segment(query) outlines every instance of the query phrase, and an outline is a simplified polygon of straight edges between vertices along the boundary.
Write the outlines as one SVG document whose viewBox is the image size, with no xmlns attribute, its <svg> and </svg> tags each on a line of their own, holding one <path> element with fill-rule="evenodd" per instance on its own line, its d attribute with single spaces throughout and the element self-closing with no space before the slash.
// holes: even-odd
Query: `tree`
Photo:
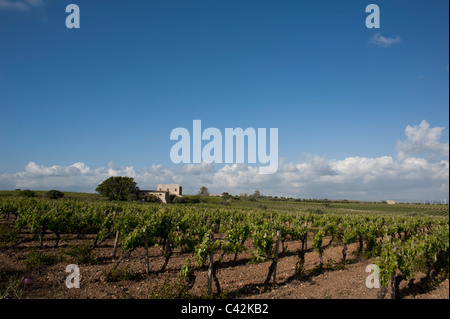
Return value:
<svg viewBox="0 0 450 319">
<path fill-rule="evenodd" d="M 233 196 L 228 193 L 228 192 L 224 192 L 223 191 L 222 196 L 224 199 L 229 199 L 233 197 Z"/>
<path fill-rule="evenodd" d="M 50 191 L 46 192 L 45 196 L 51 199 L 58 199 L 64 197 L 64 193 L 58 190 L 48 190 Z"/>
<path fill-rule="evenodd" d="M 209 196 L 209 192 L 207 187 L 203 186 L 202 186 L 198 194 L 202 196 Z"/>
<path fill-rule="evenodd" d="M 119 177 L 111 177 L 102 182 L 96 189 L 98 193 L 111 199 L 112 200 L 127 200 L 130 194 L 137 194 L 139 190 L 137 186 L 136 182 L 134 182 L 134 178 L 128 177 L 123 177 L 117 176 Z"/>
</svg>

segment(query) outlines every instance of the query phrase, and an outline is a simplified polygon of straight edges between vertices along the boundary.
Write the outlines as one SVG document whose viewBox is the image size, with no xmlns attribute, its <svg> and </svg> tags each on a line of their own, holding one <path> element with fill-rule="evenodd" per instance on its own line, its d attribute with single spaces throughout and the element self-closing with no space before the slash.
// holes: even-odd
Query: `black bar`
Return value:
<svg viewBox="0 0 450 319">
<path fill-rule="evenodd" d="M 204 299 L 182 300 L 84 300 L 77 299 L 71 300 L 35 300 L 25 299 L 23 300 L 0 300 L 0 308 L 3 314 L 10 310 L 22 316 L 40 314 L 60 318 L 68 314 L 82 318 L 92 314 L 92 310 L 97 310 L 103 315 L 122 316 L 126 314 L 135 315 L 141 313 L 144 318 L 250 318 L 292 318 L 306 318 L 310 316 L 335 316 L 341 313 L 353 314 L 359 318 L 369 314 L 374 315 L 385 315 L 387 310 L 390 315 L 397 314 L 402 316 L 413 315 L 424 309 L 433 309 L 433 314 L 448 309 L 450 299 L 440 300 L 336 300 L 323 299 L 311 300 L 293 300 L 279 299 L 275 300 L 257 299 L 224 299 L 218 300 Z"/>
</svg>

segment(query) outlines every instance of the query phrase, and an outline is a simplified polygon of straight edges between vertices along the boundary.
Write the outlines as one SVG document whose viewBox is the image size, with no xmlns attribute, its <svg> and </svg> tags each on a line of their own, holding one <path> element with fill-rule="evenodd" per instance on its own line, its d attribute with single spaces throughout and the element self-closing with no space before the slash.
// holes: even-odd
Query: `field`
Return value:
<svg viewBox="0 0 450 319">
<path fill-rule="evenodd" d="M 0 298 L 99 299 L 155 299 L 208 298 L 349 299 L 405 298 L 448 299 L 449 231 L 449 205 L 394 204 L 335 201 L 302 201 L 285 199 L 203 198 L 204 202 L 185 204 L 165 204 L 130 202 L 112 202 L 93 194 L 67 193 L 65 197 L 57 200 L 48 199 L 38 192 L 37 197 L 27 198 L 12 192 L 0 192 Z M 380 287 L 367 287 L 366 280 L 372 273 L 365 268 L 372 263 L 378 267 Z M 66 271 L 67 265 L 76 265 L 79 270 L 79 288 L 67 288 L 77 280 L 66 282 L 74 272 Z"/>
</svg>

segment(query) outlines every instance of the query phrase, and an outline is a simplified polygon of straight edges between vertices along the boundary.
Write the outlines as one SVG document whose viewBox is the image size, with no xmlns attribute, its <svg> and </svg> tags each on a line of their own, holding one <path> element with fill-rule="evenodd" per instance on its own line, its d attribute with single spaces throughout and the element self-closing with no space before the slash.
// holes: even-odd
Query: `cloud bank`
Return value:
<svg viewBox="0 0 450 319">
<path fill-rule="evenodd" d="M 288 196 L 337 199 L 380 200 L 392 199 L 401 200 L 430 200 L 448 199 L 449 185 L 449 143 L 439 143 L 444 127 L 431 127 L 426 121 L 422 121 L 419 126 L 407 126 L 405 132 L 406 140 L 397 142 L 397 158 L 385 156 L 371 158 L 354 156 L 339 160 L 328 159 L 320 156 L 307 155 L 305 161 L 296 163 L 281 160 L 277 174 L 267 175 L 259 174 L 258 167 L 244 164 L 223 165 L 219 166 L 211 163 L 194 164 L 172 167 L 165 167 L 155 164 L 138 171 L 132 166 L 117 167 L 111 162 L 107 166 L 94 169 L 80 162 L 67 166 L 54 165 L 49 167 L 39 165 L 30 161 L 23 172 L 0 175 L 0 189 L 57 189 L 71 191 L 93 192 L 98 184 L 110 176 L 128 176 L 134 178 L 141 189 L 154 189 L 158 183 L 180 183 L 186 194 L 196 194 L 202 185 L 208 187 L 211 193 L 228 192 L 232 194 L 251 193 L 258 189 L 264 195 Z"/>
<path fill-rule="evenodd" d="M 440 143 L 439 141 L 444 129 L 443 127 L 430 128 L 429 124 L 424 119 L 419 126 L 412 127 L 408 125 L 404 132 L 408 139 L 404 142 L 398 142 L 397 145 L 398 159 L 400 160 L 423 153 L 427 153 L 431 157 L 440 156 L 449 157 L 449 143 Z"/>
</svg>

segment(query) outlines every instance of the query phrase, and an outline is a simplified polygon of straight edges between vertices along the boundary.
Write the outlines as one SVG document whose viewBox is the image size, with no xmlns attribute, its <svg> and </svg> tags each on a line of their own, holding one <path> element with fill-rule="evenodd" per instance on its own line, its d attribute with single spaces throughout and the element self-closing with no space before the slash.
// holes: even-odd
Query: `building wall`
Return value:
<svg viewBox="0 0 450 319">
<path fill-rule="evenodd" d="M 156 191 L 150 190 L 152 191 L 140 191 L 140 195 L 153 195 L 157 197 L 164 203 L 170 203 L 170 197 L 169 192 L 165 191 Z"/>
<path fill-rule="evenodd" d="M 167 191 L 171 194 L 173 194 L 178 196 L 182 196 L 182 187 L 178 184 L 158 184 L 157 187 L 157 191 Z"/>
</svg>

